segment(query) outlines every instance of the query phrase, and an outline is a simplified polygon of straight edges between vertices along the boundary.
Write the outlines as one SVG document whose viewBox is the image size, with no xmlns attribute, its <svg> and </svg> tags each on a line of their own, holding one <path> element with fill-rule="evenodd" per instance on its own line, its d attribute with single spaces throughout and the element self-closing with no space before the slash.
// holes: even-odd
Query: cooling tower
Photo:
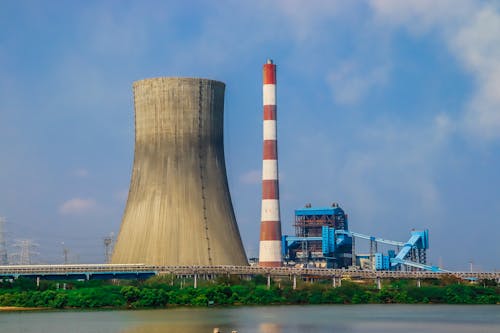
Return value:
<svg viewBox="0 0 500 333">
<path fill-rule="evenodd" d="M 135 153 L 130 190 L 120 230 L 112 259 L 113 264 L 138 263 L 172 266 L 177 265 L 248 265 L 236 222 L 229 191 L 226 173 L 223 142 L 224 83 L 207 79 L 189 78 L 155 78 L 134 82 L 135 126 Z"/>
</svg>

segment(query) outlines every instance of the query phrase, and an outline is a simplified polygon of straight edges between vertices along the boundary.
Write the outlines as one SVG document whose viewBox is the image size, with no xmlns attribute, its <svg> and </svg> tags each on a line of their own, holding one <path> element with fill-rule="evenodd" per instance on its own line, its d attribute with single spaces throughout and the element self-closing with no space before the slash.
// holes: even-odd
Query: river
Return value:
<svg viewBox="0 0 500 333">
<path fill-rule="evenodd" d="M 423 332 L 458 333 L 500 333 L 500 306 L 490 305 L 333 305 L 309 306 L 280 306 L 213 308 L 186 308 L 127 311 L 52 311 L 10 312 L 0 313 L 0 332 L 47 333 L 97 332 L 144 333 L 174 332 L 185 333 L 212 333 L 214 327 L 220 328 L 221 332 L 226 333 L 236 330 L 240 333 L 269 333 L 322 332 L 355 333 L 361 332 L 380 333 L 419 333 Z"/>
</svg>

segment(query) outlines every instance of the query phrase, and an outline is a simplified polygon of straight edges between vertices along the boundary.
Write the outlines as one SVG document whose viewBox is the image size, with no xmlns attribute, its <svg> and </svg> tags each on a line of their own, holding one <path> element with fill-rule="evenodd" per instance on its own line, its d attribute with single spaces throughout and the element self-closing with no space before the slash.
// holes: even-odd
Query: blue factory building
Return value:
<svg viewBox="0 0 500 333">
<path fill-rule="evenodd" d="M 419 270 L 442 271 L 437 267 L 427 265 L 427 251 L 429 247 L 428 230 L 419 231 L 413 230 L 409 240 L 405 242 L 394 241 L 349 231 L 349 225 L 348 216 L 338 204 L 334 203 L 331 207 L 313 207 L 309 203 L 304 208 L 295 210 L 295 219 L 294 223 L 295 231 L 295 236 L 284 235 L 282 239 L 283 260 L 287 265 L 296 265 L 335 268 L 341 268 L 356 267 L 367 268 L 363 263 L 368 262 L 368 269 L 379 270 Z M 358 240 L 369 241 L 369 253 L 364 255 L 357 255 L 355 245 Z M 378 251 L 379 245 L 391 247 L 385 254 Z"/>
<path fill-rule="evenodd" d="M 295 231 L 295 236 L 283 236 L 283 256 L 288 262 L 318 265 L 334 268 L 339 268 L 351 266 L 353 260 L 352 251 L 352 237 L 348 231 L 348 216 L 338 204 L 334 203 L 331 207 L 313 207 L 309 204 L 304 208 L 295 210 L 295 219 L 294 223 Z"/>
</svg>

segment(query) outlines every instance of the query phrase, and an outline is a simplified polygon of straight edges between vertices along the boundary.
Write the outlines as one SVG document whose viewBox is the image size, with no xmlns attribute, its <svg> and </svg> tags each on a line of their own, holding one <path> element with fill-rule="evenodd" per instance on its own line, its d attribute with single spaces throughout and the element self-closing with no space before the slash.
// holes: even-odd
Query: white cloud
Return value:
<svg viewBox="0 0 500 333">
<path fill-rule="evenodd" d="M 470 21 L 462 27 L 451 39 L 450 46 L 463 65 L 475 76 L 477 87 L 476 93 L 469 102 L 464 119 L 465 128 L 475 134 L 487 139 L 500 138 L 500 16 L 500 12 L 495 7 L 482 7 L 470 16 Z"/>
<path fill-rule="evenodd" d="M 351 6 L 350 2 L 334 0 L 317 0 L 313 2 L 306 2 L 299 0 L 281 0 L 270 3 L 274 5 L 276 11 L 281 13 L 290 24 L 289 25 L 290 29 L 295 32 L 296 38 L 300 41 L 305 41 L 311 38 L 317 38 L 319 33 L 325 33 L 317 27 L 326 19 L 337 16 L 346 7 Z M 264 6 L 269 7 L 269 3 L 266 2 Z"/>
<path fill-rule="evenodd" d="M 74 198 L 67 201 L 60 205 L 59 209 L 59 213 L 63 215 L 84 214 L 94 210 L 97 205 L 95 199 L 90 199 Z"/>
<path fill-rule="evenodd" d="M 445 42 L 447 47 L 463 66 L 465 70 L 474 76 L 475 82 L 475 89 L 458 122 L 464 133 L 473 135 L 478 138 L 490 140 L 500 138 L 500 33 L 500 8 L 491 2 L 465 0 L 461 1 L 444 0 L 438 2 L 430 0 L 409 0 L 404 2 L 395 0 L 373 0 L 369 2 L 374 11 L 376 22 L 396 26 L 402 26 L 411 32 L 422 34 L 436 31 Z"/>
<path fill-rule="evenodd" d="M 469 15 L 474 6 L 473 2 L 469 0 L 442 0 L 438 1 L 432 0 L 408 0 L 404 1 L 394 0 L 369 0 L 369 4 L 373 9 L 375 13 L 375 19 L 380 23 L 398 26 L 403 25 L 411 32 L 415 34 L 420 34 L 425 33 L 435 28 L 452 28 L 461 23 L 464 16 Z"/>
<path fill-rule="evenodd" d="M 327 79 L 332 88 L 334 97 L 337 103 L 348 105 L 355 104 L 362 100 L 371 89 L 384 84 L 387 80 L 389 68 L 388 66 L 381 66 L 366 70 L 361 70 L 357 64 L 351 61 L 349 62 L 345 62 L 329 73 Z"/>
</svg>

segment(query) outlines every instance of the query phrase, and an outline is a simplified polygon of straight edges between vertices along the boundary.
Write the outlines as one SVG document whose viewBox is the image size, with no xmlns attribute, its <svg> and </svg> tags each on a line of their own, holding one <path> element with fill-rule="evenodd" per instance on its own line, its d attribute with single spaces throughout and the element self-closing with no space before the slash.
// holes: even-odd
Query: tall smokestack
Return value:
<svg viewBox="0 0 500 333">
<path fill-rule="evenodd" d="M 267 63 L 263 65 L 263 107 L 264 111 L 263 132 L 263 151 L 262 196 L 261 223 L 259 258 L 259 266 L 270 267 L 279 267 L 282 265 L 281 246 L 281 228 L 279 202 L 279 190 L 278 173 L 277 150 L 277 135 L 276 116 L 277 112 L 276 101 L 276 66 L 271 60 L 267 60 Z"/>
</svg>

